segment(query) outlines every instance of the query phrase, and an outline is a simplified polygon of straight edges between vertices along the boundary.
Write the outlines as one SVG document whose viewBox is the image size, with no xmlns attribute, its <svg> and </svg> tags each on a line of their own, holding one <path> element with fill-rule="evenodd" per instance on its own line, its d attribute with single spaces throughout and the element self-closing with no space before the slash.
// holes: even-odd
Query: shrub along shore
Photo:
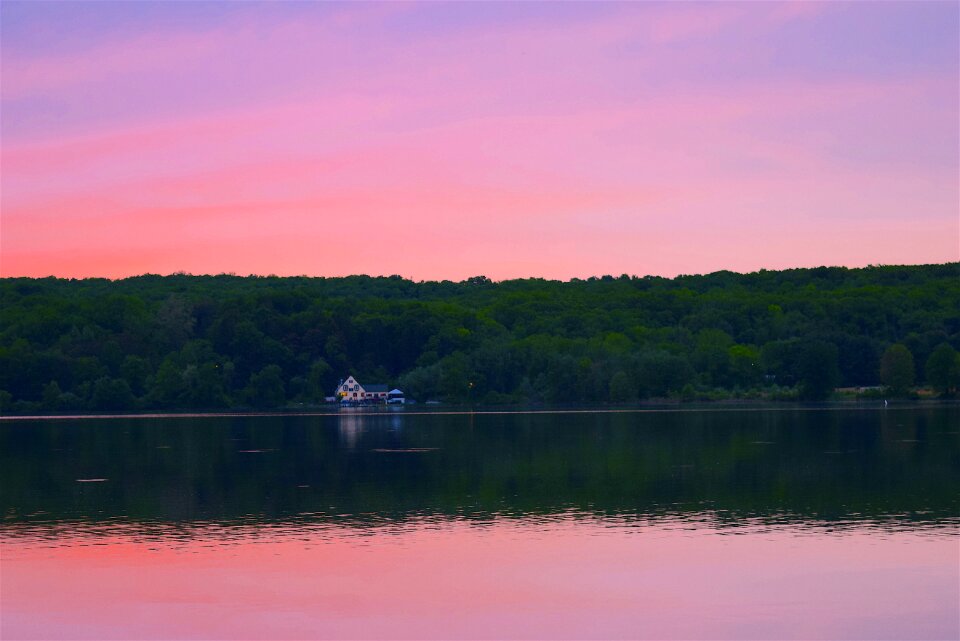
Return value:
<svg viewBox="0 0 960 641">
<path fill-rule="evenodd" d="M 397 276 L 332 278 L 147 275 L 119 280 L 0 278 L 0 412 L 7 414 L 66 412 L 261 409 L 318 406 L 345 376 L 401 387 L 411 399 L 478 405 L 531 404 L 566 405 L 632 404 L 646 400 L 819 400 L 856 396 L 893 398 L 915 396 L 920 385 L 928 396 L 955 397 L 960 379 L 960 264 L 799 269 L 741 274 L 726 272 L 673 278 L 621 276 L 558 281 L 527 279 L 493 282 L 481 276 L 458 282 L 414 282 Z"/>
</svg>

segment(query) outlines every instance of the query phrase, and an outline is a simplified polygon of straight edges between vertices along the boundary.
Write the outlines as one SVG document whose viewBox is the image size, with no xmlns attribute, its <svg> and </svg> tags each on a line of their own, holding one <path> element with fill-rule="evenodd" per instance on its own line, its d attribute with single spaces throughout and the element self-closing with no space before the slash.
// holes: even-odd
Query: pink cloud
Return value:
<svg viewBox="0 0 960 641">
<path fill-rule="evenodd" d="M 20 56 L 14 51 L 5 55 L 3 98 L 9 100 L 71 90 L 80 85 L 112 81 L 125 76 L 142 76 L 162 71 L 181 73 L 193 66 L 219 60 L 225 55 L 250 50 L 250 42 L 257 42 L 271 46 L 298 41 L 342 38 L 344 29 L 378 21 L 401 10 L 401 5 L 388 3 L 346 6 L 328 13 L 321 22 L 286 21 L 266 23 L 255 13 L 244 12 L 227 24 L 200 30 L 187 27 L 153 31 L 126 38 L 99 43 L 80 52 L 42 56 Z"/>
</svg>

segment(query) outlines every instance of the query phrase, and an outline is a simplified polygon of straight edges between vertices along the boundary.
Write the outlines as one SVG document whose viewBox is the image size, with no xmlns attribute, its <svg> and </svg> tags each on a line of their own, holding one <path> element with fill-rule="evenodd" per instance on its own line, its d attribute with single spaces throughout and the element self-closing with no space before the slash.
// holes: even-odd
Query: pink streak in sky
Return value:
<svg viewBox="0 0 960 641">
<path fill-rule="evenodd" d="M 176 20 L 182 5 L 130 5 L 122 12 L 111 5 L 53 5 L 38 19 L 29 4 L 4 3 L 2 52 L 2 275 L 121 276 L 143 273 L 399 274 L 418 279 L 539 276 L 561 278 L 609 273 L 665 274 L 836 264 L 921 263 L 960 260 L 957 4 L 740 4 L 458 5 L 454 4 L 240 5 L 238 11 Z M 148 8 L 170 19 L 144 23 L 134 13 Z M 28 38 L 39 25 L 51 31 L 44 39 Z M 69 25 L 72 39 L 54 37 Z"/>
</svg>

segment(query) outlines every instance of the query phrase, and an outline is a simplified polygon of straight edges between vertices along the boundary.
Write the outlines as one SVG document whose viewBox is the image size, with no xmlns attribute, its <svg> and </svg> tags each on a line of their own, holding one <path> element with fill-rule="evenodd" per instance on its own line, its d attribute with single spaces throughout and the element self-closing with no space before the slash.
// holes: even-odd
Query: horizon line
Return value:
<svg viewBox="0 0 960 641">
<path fill-rule="evenodd" d="M 181 270 L 165 273 L 146 272 L 117 277 L 99 276 L 60 276 L 52 274 L 41 276 L 18 275 L 12 276 L 0 275 L 0 280 L 13 280 L 18 279 L 41 280 L 52 279 L 69 281 L 102 280 L 113 282 L 146 277 L 169 278 L 179 276 L 215 278 L 220 277 L 277 279 L 323 279 L 327 280 L 355 278 L 386 279 L 398 279 L 417 284 L 430 283 L 466 283 L 473 280 L 483 280 L 494 284 L 526 280 L 535 280 L 560 283 L 583 282 L 608 278 L 616 280 L 627 278 L 631 280 L 657 279 L 672 280 L 682 278 L 711 276 L 717 274 L 730 274 L 742 276 L 772 272 L 781 272 L 823 269 L 864 270 L 886 268 L 931 267 L 960 266 L 960 256 L 956 261 L 921 263 L 872 263 L 864 265 L 821 265 L 778 268 L 761 268 L 749 271 L 740 271 L 729 269 L 720 269 L 708 272 L 677 273 L 671 276 L 659 274 L 632 274 L 628 273 L 581 276 L 573 276 L 565 279 L 551 278 L 531 275 L 500 279 L 492 279 L 482 274 L 478 274 L 457 280 L 447 278 L 433 279 L 418 279 L 400 274 L 379 274 L 357 273 L 336 275 L 284 274 L 263 274 L 255 273 L 239 274 L 235 272 L 195 273 Z"/>
</svg>

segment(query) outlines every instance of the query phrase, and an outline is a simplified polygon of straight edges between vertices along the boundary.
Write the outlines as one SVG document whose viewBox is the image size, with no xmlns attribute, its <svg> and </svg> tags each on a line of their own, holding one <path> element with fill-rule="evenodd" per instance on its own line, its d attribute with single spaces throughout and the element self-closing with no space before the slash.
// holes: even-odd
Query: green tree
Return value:
<svg viewBox="0 0 960 641">
<path fill-rule="evenodd" d="M 948 395 L 960 385 L 960 355 L 949 343 L 941 343 L 934 350 L 926 361 L 925 370 L 927 380 L 940 395 Z"/>
<path fill-rule="evenodd" d="M 740 385 L 752 385 L 759 381 L 761 371 L 760 364 L 760 350 L 752 345 L 737 344 L 730 347 L 728 350 L 730 361 L 730 369 L 731 377 L 734 383 Z"/>
<path fill-rule="evenodd" d="M 62 391 L 56 380 L 50 382 L 43 388 L 41 404 L 44 410 L 53 411 L 60 409 L 60 402 Z"/>
<path fill-rule="evenodd" d="M 285 392 L 280 367 L 276 365 L 268 365 L 258 372 L 251 375 L 245 394 L 251 405 L 260 408 L 275 408 L 281 406 L 285 401 Z"/>
<path fill-rule="evenodd" d="M 633 401 L 637 399 L 637 387 L 633 380 L 623 371 L 617 371 L 612 376 L 609 383 L 609 398 L 611 402 L 617 403 Z"/>
<path fill-rule="evenodd" d="M 661 349 L 643 351 L 637 358 L 635 363 L 636 379 L 640 389 L 641 398 L 656 397 L 664 397 L 681 389 L 693 379 L 694 373 L 688 361 L 683 357 L 675 355 Z"/>
<path fill-rule="evenodd" d="M 226 404 L 220 364 L 208 362 L 199 366 L 193 365 L 188 366 L 184 372 L 183 377 L 186 388 L 186 399 L 191 406 L 201 408 L 215 408 L 222 407 Z"/>
<path fill-rule="evenodd" d="M 186 386 L 183 375 L 183 371 L 177 363 L 175 357 L 171 354 L 162 362 L 153 379 L 153 383 L 150 390 L 150 399 L 162 407 L 170 407 L 179 404 L 186 390 Z"/>
<path fill-rule="evenodd" d="M 153 339 L 159 342 L 165 349 L 178 349 L 193 333 L 196 322 L 191 305 L 181 295 L 171 294 L 159 307 L 156 311 L 153 318 L 154 330 L 152 334 Z"/>
<path fill-rule="evenodd" d="M 799 383 L 799 363 L 803 345 L 799 339 L 770 341 L 761 348 L 760 361 L 768 379 L 782 386 L 791 386 Z"/>
<path fill-rule="evenodd" d="M 62 411 L 67 410 L 77 410 L 82 409 L 83 403 L 81 399 L 78 395 L 71 392 L 66 392 L 61 394 L 58 400 L 58 409 Z"/>
<path fill-rule="evenodd" d="M 889 389 L 890 393 L 899 396 L 906 395 L 914 384 L 915 374 L 915 367 L 913 355 L 907 347 L 901 344 L 894 344 L 887 348 L 881 359 L 880 368 L 880 380 Z"/>
<path fill-rule="evenodd" d="M 124 360 L 120 368 L 121 376 L 127 381 L 135 395 L 142 396 L 146 391 L 147 380 L 151 372 L 149 361 L 147 359 L 134 355 L 127 355 Z"/>
<path fill-rule="evenodd" d="M 471 369 L 469 360 L 464 353 L 458 351 L 442 359 L 440 363 L 440 378 L 435 384 L 435 389 L 445 400 L 458 402 L 460 401 L 472 401 L 472 391 L 475 385 L 475 376 Z"/>
<path fill-rule="evenodd" d="M 801 398 L 805 400 L 823 400 L 829 397 L 840 380 L 840 375 L 838 363 L 838 348 L 830 342 L 815 340 L 805 342 L 801 347 L 798 360 L 798 370 Z"/>
<path fill-rule="evenodd" d="M 696 390 L 691 383 L 687 383 L 680 391 L 680 400 L 684 402 L 691 402 L 695 400 L 697 395 Z"/>
<path fill-rule="evenodd" d="M 125 380 L 108 377 L 103 377 L 94 382 L 92 401 L 93 409 L 102 410 L 126 410 L 132 408 L 135 400 L 129 385 Z"/>
<path fill-rule="evenodd" d="M 305 394 L 308 400 L 315 401 L 322 401 L 324 398 L 324 383 L 331 375 L 332 369 L 325 359 L 319 357 L 311 364 L 306 381 Z"/>
<path fill-rule="evenodd" d="M 706 375 L 707 381 L 712 384 L 720 384 L 724 381 L 729 369 L 731 356 L 729 350 L 733 343 L 732 337 L 725 331 L 718 329 L 703 329 L 697 333 L 696 346 L 693 357 L 694 363 L 700 372 Z"/>
<path fill-rule="evenodd" d="M 415 368 L 400 377 L 398 384 L 408 398 L 424 401 L 435 399 L 438 393 L 437 384 L 440 377 L 440 363 L 435 363 L 428 366 Z"/>
</svg>

